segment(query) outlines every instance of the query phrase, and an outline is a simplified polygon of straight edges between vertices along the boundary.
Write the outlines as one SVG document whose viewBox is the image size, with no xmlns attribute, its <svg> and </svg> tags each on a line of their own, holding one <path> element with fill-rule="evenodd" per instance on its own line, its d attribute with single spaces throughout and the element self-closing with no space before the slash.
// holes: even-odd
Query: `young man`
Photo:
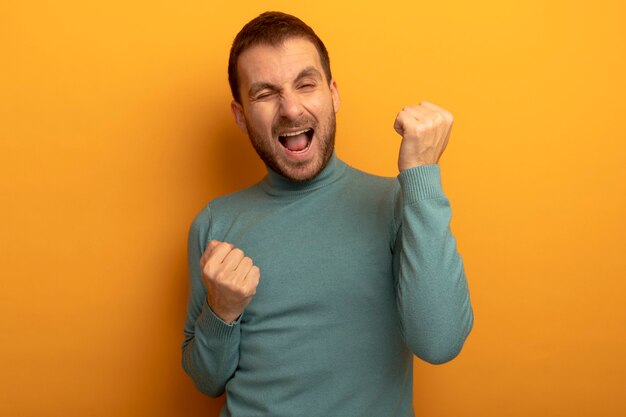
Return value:
<svg viewBox="0 0 626 417">
<path fill-rule="evenodd" d="M 412 416 L 412 353 L 431 363 L 447 362 L 458 354 L 474 322 L 462 261 L 449 228 L 450 206 L 441 189 L 438 161 L 447 144 L 453 116 L 430 102 L 402 109 L 394 125 L 402 138 L 398 160 L 399 178 L 378 178 L 347 166 L 334 154 L 335 116 L 341 102 L 324 44 L 306 24 L 291 15 L 268 11 L 247 24 L 235 38 L 229 59 L 229 79 L 234 99 L 231 106 L 237 125 L 245 132 L 268 169 L 268 175 L 255 186 L 211 201 L 192 223 L 189 238 L 190 293 L 183 348 L 183 366 L 200 391 L 215 397 L 226 391 L 226 403 L 221 416 Z"/>
</svg>

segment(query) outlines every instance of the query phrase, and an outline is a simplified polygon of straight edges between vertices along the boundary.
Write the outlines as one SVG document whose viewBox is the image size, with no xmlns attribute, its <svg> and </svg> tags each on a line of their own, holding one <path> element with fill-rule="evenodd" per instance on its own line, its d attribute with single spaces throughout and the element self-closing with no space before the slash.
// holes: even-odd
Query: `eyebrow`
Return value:
<svg viewBox="0 0 626 417">
<path fill-rule="evenodd" d="M 260 91 L 265 89 L 276 90 L 278 89 L 278 87 L 271 83 L 267 82 L 258 82 L 253 84 L 252 84 L 249 90 L 248 95 L 251 97 L 255 95 Z"/>
<path fill-rule="evenodd" d="M 315 67 L 311 66 L 309 66 L 302 70 L 298 75 L 295 80 L 296 82 L 299 81 L 304 78 L 311 77 L 319 79 L 322 79 L 321 74 Z"/>
<path fill-rule="evenodd" d="M 269 89 L 274 91 L 278 91 L 281 89 L 278 86 L 268 82 L 259 82 L 252 84 L 247 94 L 251 97 L 258 93 L 260 91 L 265 89 Z M 321 74 L 314 66 L 310 66 L 303 69 L 295 78 L 294 82 L 298 82 L 304 78 L 311 77 L 318 79 L 322 78 Z"/>
</svg>

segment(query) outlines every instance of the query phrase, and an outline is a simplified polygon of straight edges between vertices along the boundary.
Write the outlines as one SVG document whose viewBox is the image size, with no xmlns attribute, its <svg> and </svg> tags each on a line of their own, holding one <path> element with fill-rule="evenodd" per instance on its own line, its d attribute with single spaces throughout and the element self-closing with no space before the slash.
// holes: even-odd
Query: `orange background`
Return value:
<svg viewBox="0 0 626 417">
<path fill-rule="evenodd" d="M 180 351 L 187 290 L 186 233 L 193 217 L 209 199 L 255 182 L 265 170 L 231 118 L 225 66 L 230 42 L 243 24 L 267 8 L 295 13 L 313 26 L 328 46 L 343 102 L 338 121 L 337 153 L 352 166 L 383 175 L 394 175 L 399 140 L 391 126 L 400 107 L 426 99 L 451 110 L 456 117 L 451 143 L 442 160 L 444 187 L 453 205 L 453 226 L 466 265 L 477 323 L 461 355 L 451 363 L 436 367 L 415 361 L 415 405 L 417 416 L 625 416 L 626 325 L 625 292 L 626 130 L 624 120 L 626 89 L 626 7 L 622 1 L 497 1 L 361 2 L 316 1 L 311 3 L 238 1 L 217 7 L 206 1 L 27 2 L 6 0 L 0 4 L 0 338 L 0 416 L 216 416 L 223 399 L 208 399 L 196 391 L 180 367 Z"/>
</svg>

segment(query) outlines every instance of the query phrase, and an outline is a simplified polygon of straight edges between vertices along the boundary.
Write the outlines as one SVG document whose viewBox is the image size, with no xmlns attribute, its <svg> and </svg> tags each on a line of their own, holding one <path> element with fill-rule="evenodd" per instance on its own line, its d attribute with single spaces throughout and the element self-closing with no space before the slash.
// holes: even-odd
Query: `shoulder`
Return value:
<svg viewBox="0 0 626 417">
<path fill-rule="evenodd" d="M 234 217 L 244 211 L 253 210 L 257 201 L 263 197 L 263 193 L 259 186 L 260 182 L 256 184 L 241 190 L 220 196 L 208 202 L 194 218 L 191 225 L 191 232 L 196 232 L 200 234 L 206 234 L 209 229 L 213 227 L 216 218 L 222 219 Z"/>
<path fill-rule="evenodd" d="M 401 199 L 400 185 L 397 177 L 389 177 L 381 176 L 365 172 L 351 167 L 349 174 L 348 186 L 345 194 L 351 196 L 350 200 L 358 207 L 358 212 L 366 212 L 386 227 L 388 235 L 389 241 L 393 242 L 398 229 L 397 208 Z"/>
<path fill-rule="evenodd" d="M 260 186 L 262 181 L 238 191 L 220 196 L 210 201 L 207 205 L 212 211 L 231 210 L 239 210 L 244 209 L 253 203 L 265 197 L 265 195 Z"/>
<path fill-rule="evenodd" d="M 397 177 L 388 177 L 372 174 L 350 166 L 348 168 L 348 183 L 350 188 L 366 194 L 371 198 L 379 197 L 385 200 L 395 200 L 400 190 L 400 186 Z"/>
</svg>

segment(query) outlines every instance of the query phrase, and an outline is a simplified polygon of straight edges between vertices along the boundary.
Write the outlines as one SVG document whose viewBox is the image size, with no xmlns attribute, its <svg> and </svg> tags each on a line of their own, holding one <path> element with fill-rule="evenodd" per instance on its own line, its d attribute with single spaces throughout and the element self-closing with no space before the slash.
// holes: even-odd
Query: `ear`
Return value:
<svg viewBox="0 0 626 417">
<path fill-rule="evenodd" d="M 244 114 L 242 105 L 235 100 L 231 100 L 231 110 L 234 116 L 236 123 L 240 130 L 247 134 L 247 128 Z"/>
<path fill-rule="evenodd" d="M 334 79 L 332 81 L 331 79 L 330 87 L 333 104 L 334 111 L 336 114 L 339 110 L 340 106 L 340 98 L 337 83 Z"/>
</svg>

